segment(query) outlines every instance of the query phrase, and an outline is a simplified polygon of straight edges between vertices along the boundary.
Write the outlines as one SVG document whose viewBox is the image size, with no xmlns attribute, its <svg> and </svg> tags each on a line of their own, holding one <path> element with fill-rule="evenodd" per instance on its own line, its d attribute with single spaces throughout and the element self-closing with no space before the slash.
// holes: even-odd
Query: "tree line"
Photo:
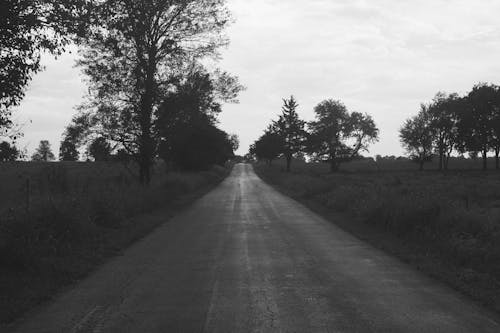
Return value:
<svg viewBox="0 0 500 333">
<path fill-rule="evenodd" d="M 141 182 L 149 183 L 152 165 L 157 158 L 164 158 L 172 168 L 195 169 L 206 168 L 211 163 L 225 163 L 238 145 L 237 137 L 217 128 L 217 116 L 224 102 L 237 102 L 237 95 L 243 88 L 236 77 L 218 69 L 208 69 L 203 64 L 207 58 L 216 59 L 220 48 L 229 42 L 223 31 L 232 20 L 224 0 L 4 0 L 0 5 L 0 40 L 2 51 L 0 58 L 0 134 L 14 141 L 19 134 L 12 121 L 12 108 L 20 103 L 27 85 L 34 74 L 41 70 L 40 59 L 42 52 L 60 55 L 69 44 L 76 44 L 79 49 L 79 65 L 86 77 L 89 91 L 86 102 L 79 106 L 79 112 L 64 131 L 60 155 L 65 159 L 74 159 L 79 149 L 84 146 L 96 151 L 109 149 L 137 163 Z"/>
<path fill-rule="evenodd" d="M 282 111 L 277 120 L 272 121 L 262 135 L 250 148 L 249 154 L 257 159 L 267 161 L 270 165 L 274 159 L 283 156 L 286 161 L 286 171 L 290 172 L 293 159 L 307 154 L 312 161 L 329 162 L 331 172 L 337 171 L 341 163 L 346 162 L 358 157 L 362 151 L 367 151 L 370 144 L 378 140 L 379 131 L 373 119 L 370 115 L 357 112 L 350 112 L 344 104 L 338 100 L 328 99 L 321 102 L 314 108 L 315 120 L 310 122 L 303 121 L 297 113 L 298 103 L 292 95 L 289 99 L 284 99 Z"/>
<path fill-rule="evenodd" d="M 474 86 L 470 92 L 461 97 L 456 93 L 448 94 L 439 92 L 430 103 L 421 105 L 419 113 L 406 121 L 400 130 L 400 139 L 409 156 L 419 164 L 421 171 L 424 167 L 424 163 L 431 160 L 435 157 L 439 158 L 438 166 L 439 170 L 447 170 L 450 158 L 454 152 L 462 155 L 468 153 L 470 157 L 482 156 L 482 168 L 486 171 L 488 154 L 494 152 L 496 169 L 500 169 L 500 87 L 492 84 L 481 83 Z"/>
</svg>

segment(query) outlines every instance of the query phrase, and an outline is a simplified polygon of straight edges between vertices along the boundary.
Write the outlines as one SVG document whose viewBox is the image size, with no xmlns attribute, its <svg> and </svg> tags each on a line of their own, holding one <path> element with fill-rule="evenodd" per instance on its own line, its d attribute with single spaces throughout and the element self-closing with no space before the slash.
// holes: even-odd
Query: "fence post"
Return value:
<svg viewBox="0 0 500 333">
<path fill-rule="evenodd" d="M 31 186 L 30 180 L 29 176 L 26 180 L 26 210 L 29 211 L 30 209 L 30 204 Z"/>
</svg>

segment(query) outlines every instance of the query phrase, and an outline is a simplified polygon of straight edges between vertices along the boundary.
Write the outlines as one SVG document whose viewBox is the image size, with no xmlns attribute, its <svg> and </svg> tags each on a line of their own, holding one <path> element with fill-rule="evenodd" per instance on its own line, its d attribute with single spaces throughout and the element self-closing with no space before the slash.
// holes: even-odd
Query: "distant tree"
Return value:
<svg viewBox="0 0 500 333">
<path fill-rule="evenodd" d="M 279 157 L 283 151 L 284 141 L 280 135 L 274 131 L 271 125 L 265 132 L 253 145 L 251 150 L 251 154 L 255 156 L 258 160 L 262 160 L 266 161 L 268 165 L 271 165 L 273 160 Z"/>
<path fill-rule="evenodd" d="M 68 137 L 66 137 L 61 141 L 59 155 L 59 160 L 62 161 L 77 161 L 79 157 L 79 152 L 78 152 L 76 144 Z"/>
<path fill-rule="evenodd" d="M 20 153 L 18 149 L 13 145 L 12 146 L 9 142 L 3 141 L 4 142 L 0 142 L 0 162 L 3 162 L 14 161 L 19 157 Z"/>
<path fill-rule="evenodd" d="M 495 155 L 495 167 L 498 171 L 500 168 L 500 87 L 496 86 L 496 97 L 494 103 L 494 107 L 495 111 L 493 113 L 492 118 L 490 123 L 492 128 L 492 132 L 491 145 L 494 151 Z"/>
<path fill-rule="evenodd" d="M 301 120 L 297 112 L 298 104 L 293 95 L 288 99 L 283 99 L 282 113 L 279 117 L 278 120 L 273 122 L 273 131 L 281 137 L 283 143 L 282 152 L 286 160 L 286 171 L 290 173 L 292 159 L 296 154 L 303 151 L 304 149 L 306 135 L 305 126 L 305 121 Z"/>
<path fill-rule="evenodd" d="M 230 141 L 233 152 L 237 151 L 239 147 L 240 143 L 239 138 L 237 134 L 233 134 L 229 135 L 229 141 Z"/>
<path fill-rule="evenodd" d="M 51 150 L 51 146 L 48 140 L 41 140 L 38 147 L 35 152 L 32 156 L 32 160 L 35 161 L 42 161 L 44 162 L 51 161 L 55 160 L 55 156 Z"/>
<path fill-rule="evenodd" d="M 431 117 L 429 113 L 427 105 L 422 105 L 421 110 L 417 115 L 407 120 L 400 130 L 400 139 L 402 144 L 408 153 L 411 159 L 419 164 L 419 169 L 423 171 L 424 163 L 431 160 L 433 156 L 433 144 L 435 135 L 431 123 Z"/>
<path fill-rule="evenodd" d="M 88 152 L 91 157 L 93 157 L 96 162 L 107 161 L 109 160 L 111 156 L 112 148 L 110 144 L 106 139 L 102 137 L 97 137 L 99 138 L 94 139 L 88 148 Z"/>
<path fill-rule="evenodd" d="M 344 104 L 339 101 L 329 99 L 322 102 L 315 107 L 316 119 L 308 124 L 310 134 L 308 138 L 308 150 L 316 160 L 329 161 L 331 173 L 337 171 L 340 163 L 351 160 L 357 157 L 361 151 L 367 151 L 369 144 L 378 140 L 378 130 L 371 116 L 357 112 L 349 113 Z"/>
<path fill-rule="evenodd" d="M 438 166 L 439 170 L 448 170 L 448 162 L 452 153 L 455 148 L 459 148 L 458 135 L 458 117 L 461 111 L 462 99 L 456 94 L 452 94 L 448 95 L 440 92 L 435 97 L 432 102 L 428 107 L 428 111 L 430 119 L 430 125 L 433 129 L 435 149 L 439 157 L 439 162 Z"/>
<path fill-rule="evenodd" d="M 483 170 L 487 169 L 487 153 L 492 150 L 495 145 L 494 140 L 494 124 L 495 115 L 499 112 L 498 99 L 498 86 L 481 83 L 474 86 L 470 93 L 466 97 L 465 101 L 466 105 L 461 112 L 458 124 L 459 134 L 463 142 L 464 149 L 468 151 L 476 151 L 481 153 L 483 164 Z"/>
</svg>

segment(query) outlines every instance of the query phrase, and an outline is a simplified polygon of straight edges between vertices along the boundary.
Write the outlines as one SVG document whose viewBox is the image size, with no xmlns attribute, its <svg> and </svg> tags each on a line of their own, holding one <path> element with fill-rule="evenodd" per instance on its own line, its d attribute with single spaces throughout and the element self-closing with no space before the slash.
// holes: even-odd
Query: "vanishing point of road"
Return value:
<svg viewBox="0 0 500 333">
<path fill-rule="evenodd" d="M 16 324 L 16 332 L 239 332 L 500 332 L 499 318 L 445 286 L 428 278 L 399 261 L 350 235 L 295 201 L 279 193 L 257 177 L 250 165 L 238 164 L 226 180 L 179 215 L 169 220 L 155 231 L 106 264 L 72 288 Z"/>
</svg>

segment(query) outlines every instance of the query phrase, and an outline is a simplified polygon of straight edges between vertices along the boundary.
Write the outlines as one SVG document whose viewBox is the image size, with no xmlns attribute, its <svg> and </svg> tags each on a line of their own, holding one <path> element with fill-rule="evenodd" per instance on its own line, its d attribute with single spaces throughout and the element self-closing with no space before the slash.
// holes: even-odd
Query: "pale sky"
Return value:
<svg viewBox="0 0 500 333">
<path fill-rule="evenodd" d="M 313 107 L 324 99 L 330 98 L 343 100 L 349 110 L 372 114 L 380 130 L 380 142 L 372 146 L 368 155 L 403 155 L 398 136 L 398 130 L 405 119 L 418 112 L 420 103 L 430 101 L 438 91 L 465 93 L 477 82 L 500 83 L 500 1 L 496 0 L 268 0 L 228 0 L 236 22 L 227 30 L 232 44 L 222 52 L 221 68 L 239 76 L 247 90 L 241 94 L 239 104 L 225 106 L 220 118 L 222 130 L 239 135 L 241 143 L 238 153 L 245 154 L 250 144 L 260 136 L 263 130 L 280 112 L 283 98 L 294 94 L 300 105 L 298 112 L 306 120 L 313 120 Z M 49 139 L 57 153 L 62 132 L 75 112 L 74 107 L 81 102 L 86 89 L 77 68 L 73 67 L 75 55 L 66 54 L 57 60 L 45 58 L 46 71 L 37 75 L 29 87 L 26 97 L 15 114 L 15 119 L 24 124 L 25 137 L 19 143 L 31 153 L 41 139 Z"/>
</svg>

